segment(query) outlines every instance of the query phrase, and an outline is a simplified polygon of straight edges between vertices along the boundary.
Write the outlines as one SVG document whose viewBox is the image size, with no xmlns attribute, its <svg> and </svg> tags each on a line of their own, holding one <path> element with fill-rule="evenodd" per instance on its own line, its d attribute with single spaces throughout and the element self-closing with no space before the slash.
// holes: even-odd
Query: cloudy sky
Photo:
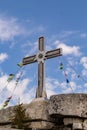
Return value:
<svg viewBox="0 0 87 130">
<path fill-rule="evenodd" d="M 45 43 L 46 51 L 58 48 L 62 48 L 62 56 L 50 59 L 45 62 L 45 70 L 46 74 L 45 81 L 45 85 L 48 98 L 52 95 L 56 94 L 69 93 L 87 93 L 87 1 L 77 0 L 69 1 L 71 0 L 14 0 L 0 0 L 0 104 L 2 104 L 7 98 L 13 94 L 13 97 L 9 105 L 16 105 L 19 101 L 24 103 L 28 103 L 35 98 L 36 89 L 37 87 L 38 77 L 37 75 L 38 63 L 27 65 L 21 70 L 16 64 L 22 61 L 23 57 L 32 55 L 38 53 L 38 38 L 44 35 L 45 39 Z M 20 80 L 15 90 L 15 85 L 18 74 L 20 74 L 22 70 L 22 75 Z M 15 74 L 15 78 L 9 83 L 7 81 L 9 74 Z M 63 65 L 63 69 L 60 69 L 61 62 Z M 67 84 L 67 78 L 69 82 Z"/>
</svg>

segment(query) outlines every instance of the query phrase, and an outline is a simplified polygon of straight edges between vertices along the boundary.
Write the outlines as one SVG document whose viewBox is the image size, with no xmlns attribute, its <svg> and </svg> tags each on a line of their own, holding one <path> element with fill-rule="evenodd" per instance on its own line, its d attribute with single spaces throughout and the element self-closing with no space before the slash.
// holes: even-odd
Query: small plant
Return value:
<svg viewBox="0 0 87 130">
<path fill-rule="evenodd" d="M 12 123 L 12 127 L 19 129 L 26 129 L 27 127 L 26 123 L 23 123 L 28 120 L 29 120 L 29 119 L 28 115 L 27 117 L 25 113 L 26 109 L 23 108 L 23 104 L 20 104 L 16 106 L 14 110 L 14 115 L 12 119 L 11 118 Z"/>
</svg>

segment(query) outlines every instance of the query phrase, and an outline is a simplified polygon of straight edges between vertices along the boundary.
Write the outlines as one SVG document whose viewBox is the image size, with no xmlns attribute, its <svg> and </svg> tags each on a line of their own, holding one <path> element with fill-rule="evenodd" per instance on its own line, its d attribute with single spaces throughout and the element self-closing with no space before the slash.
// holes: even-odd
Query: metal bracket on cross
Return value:
<svg viewBox="0 0 87 130">
<path fill-rule="evenodd" d="M 38 51 L 40 52 L 36 55 L 36 59 L 38 62 L 39 64 L 41 61 L 43 64 L 45 59 L 46 61 L 46 56 L 45 58 L 46 52 L 44 51 Z"/>
</svg>

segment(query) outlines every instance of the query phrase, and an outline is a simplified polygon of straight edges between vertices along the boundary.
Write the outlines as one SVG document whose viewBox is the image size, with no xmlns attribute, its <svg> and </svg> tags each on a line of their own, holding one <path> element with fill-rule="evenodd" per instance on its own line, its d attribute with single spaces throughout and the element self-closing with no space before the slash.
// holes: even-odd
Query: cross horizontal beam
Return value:
<svg viewBox="0 0 87 130">
<path fill-rule="evenodd" d="M 55 49 L 55 50 L 48 51 L 45 53 L 45 57 L 44 60 L 52 58 L 59 56 L 62 56 L 62 51 L 60 47 L 59 49 Z M 30 56 L 23 58 L 23 65 L 31 64 L 32 63 L 37 62 L 36 55 L 32 55 L 34 56 Z"/>
<path fill-rule="evenodd" d="M 52 51 L 47 51 L 45 56 L 47 60 L 48 59 L 53 58 L 59 56 L 63 55 L 62 54 L 62 49 L 60 47 L 59 49 L 51 50 Z"/>
<path fill-rule="evenodd" d="M 33 63 L 37 61 L 36 59 L 36 55 L 32 55 L 34 56 L 30 56 L 23 58 L 23 65 L 25 65 Z"/>
</svg>

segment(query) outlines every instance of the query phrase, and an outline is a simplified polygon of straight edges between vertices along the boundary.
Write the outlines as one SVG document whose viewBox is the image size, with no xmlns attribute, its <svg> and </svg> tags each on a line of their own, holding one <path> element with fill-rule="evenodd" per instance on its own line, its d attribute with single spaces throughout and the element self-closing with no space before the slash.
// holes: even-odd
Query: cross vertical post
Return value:
<svg viewBox="0 0 87 130">
<path fill-rule="evenodd" d="M 37 55 L 38 65 L 38 85 L 36 93 L 36 98 L 39 97 L 46 97 L 46 92 L 44 84 L 45 80 L 44 82 L 45 78 L 45 74 L 44 67 L 44 62 L 45 62 L 43 58 L 44 55 L 43 55 L 45 51 L 44 38 L 45 37 L 40 37 L 39 40 L 38 45 L 39 43 L 39 49 L 38 47 L 39 51 L 39 54 Z"/>
</svg>

